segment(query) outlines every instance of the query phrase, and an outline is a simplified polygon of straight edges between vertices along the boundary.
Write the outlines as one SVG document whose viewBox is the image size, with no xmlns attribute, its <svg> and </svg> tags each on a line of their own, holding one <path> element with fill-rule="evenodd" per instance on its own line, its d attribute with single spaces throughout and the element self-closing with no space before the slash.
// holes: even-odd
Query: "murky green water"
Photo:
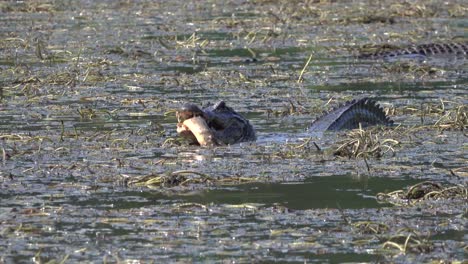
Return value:
<svg viewBox="0 0 468 264">
<path fill-rule="evenodd" d="M 466 200 L 460 199 L 431 201 L 425 204 L 403 207 L 376 201 L 377 193 L 402 189 L 425 180 L 466 185 L 466 121 L 455 121 L 453 114 L 458 107 L 466 114 L 468 80 L 466 60 L 431 60 L 426 62 L 392 63 L 354 59 L 360 47 L 369 44 L 393 44 L 424 43 L 466 38 L 467 8 L 463 1 L 402 3 L 321 2 L 230 2 L 76 1 L 0 1 L 0 263 L 63 261 L 68 262 L 273 262 L 424 262 L 443 260 L 462 261 L 466 254 Z M 377 136 L 399 141 L 394 150 L 381 158 L 353 159 L 336 157 L 331 153 L 347 139 L 346 132 L 312 135 L 306 131 L 308 124 L 324 110 L 350 99 L 364 96 L 375 97 L 400 126 Z M 250 119 L 257 132 L 258 142 L 210 149 L 190 146 L 177 140 L 175 109 L 185 102 L 203 104 L 223 100 Z M 220 181 L 202 182 L 170 187 L 138 186 L 130 183 L 139 177 L 166 174 L 187 169 Z M 418 237 L 419 247 L 409 246 L 406 252 L 384 245 L 396 235 Z M 311 53 L 313 59 L 297 83 L 302 70 Z M 358 223 L 372 221 L 374 229 L 364 228 Z M 220 182 L 238 177 L 248 182 Z M 312 141 L 323 150 L 318 152 Z"/>
</svg>

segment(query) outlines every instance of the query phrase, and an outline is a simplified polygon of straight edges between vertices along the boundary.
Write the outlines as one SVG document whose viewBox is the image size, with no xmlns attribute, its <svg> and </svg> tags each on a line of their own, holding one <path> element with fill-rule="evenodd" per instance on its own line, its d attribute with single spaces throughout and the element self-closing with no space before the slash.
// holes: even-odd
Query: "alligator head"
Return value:
<svg viewBox="0 0 468 264">
<path fill-rule="evenodd" d="M 188 139 L 191 143 L 204 146 L 217 145 L 227 145 L 247 141 L 252 141 L 256 140 L 255 132 L 249 121 L 229 107 L 222 101 L 214 105 L 203 109 L 193 104 L 187 104 L 177 110 L 177 116 L 178 120 L 177 131 L 180 135 Z"/>
</svg>

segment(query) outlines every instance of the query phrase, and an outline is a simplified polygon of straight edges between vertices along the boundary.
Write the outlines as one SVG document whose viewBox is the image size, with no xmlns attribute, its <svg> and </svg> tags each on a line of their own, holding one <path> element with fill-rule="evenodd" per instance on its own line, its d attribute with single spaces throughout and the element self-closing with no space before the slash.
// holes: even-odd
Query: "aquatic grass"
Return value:
<svg viewBox="0 0 468 264">
<path fill-rule="evenodd" d="M 266 112 L 268 119 L 272 116 L 277 117 L 282 117 L 295 115 L 310 114 L 310 111 L 300 103 L 298 102 L 295 103 L 292 99 L 288 99 L 288 104 L 286 105 L 281 109 L 275 110 L 267 109 Z"/>
<path fill-rule="evenodd" d="M 0 134 L 0 140 L 5 140 L 6 142 L 11 141 L 20 141 L 28 143 L 35 141 L 41 141 L 45 140 L 52 141 L 49 136 L 34 136 L 23 134 L 10 134 L 4 133 L 6 134 L 1 133 L 3 134 Z"/>
<path fill-rule="evenodd" d="M 78 85 L 87 86 L 109 81 L 113 80 L 116 78 L 102 73 L 102 69 L 109 66 L 112 63 L 103 59 L 102 61 L 94 61 L 87 63 L 80 64 L 79 68 L 69 67 L 64 67 L 54 71 L 52 67 L 44 65 L 32 71 L 21 67 L 10 67 L 8 71 L 4 71 L 5 84 L 2 88 L 4 92 L 3 96 L 24 95 L 29 102 L 34 102 L 46 96 L 50 98 L 59 99 L 66 94 L 73 90 L 70 89 Z M 68 61 L 68 64 L 73 62 Z"/>
<path fill-rule="evenodd" d="M 2 157 L 2 163 L 5 164 L 7 160 L 11 159 L 11 158 L 20 156 L 31 153 L 41 153 L 43 143 L 54 143 L 53 137 L 49 136 L 32 136 L 28 135 L 6 134 L 0 134 L 0 138 L 3 142 L 1 147 Z M 30 148 L 25 149 L 18 146 L 24 144 Z M 37 144 L 31 144 L 33 143 L 39 143 Z"/>
<path fill-rule="evenodd" d="M 162 147 L 166 148 L 167 147 L 173 147 L 182 146 L 185 142 L 187 145 L 190 141 L 187 139 L 183 137 L 177 136 L 173 137 L 169 137 L 163 141 L 165 142 L 162 143 Z"/>
<path fill-rule="evenodd" d="M 318 146 L 316 142 L 312 141 L 311 137 L 303 140 L 299 143 L 288 143 L 281 145 L 281 149 L 272 153 L 270 157 L 275 158 L 284 159 L 305 158 L 309 158 L 317 155 L 318 154 L 323 154 L 322 149 Z"/>
<path fill-rule="evenodd" d="M 401 17 L 422 18 L 430 17 L 434 16 L 438 13 L 438 9 L 435 6 L 427 5 L 424 3 L 416 3 L 402 2 L 400 3 L 396 3 L 390 4 L 389 9 L 391 10 L 386 10 L 387 12 Z"/>
<path fill-rule="evenodd" d="M 183 203 L 177 204 L 175 210 L 180 211 L 182 210 L 187 211 L 187 209 L 196 208 L 200 208 L 200 209 L 208 211 L 208 206 L 198 203 L 190 202 L 188 203 Z"/>
<path fill-rule="evenodd" d="M 400 61 L 393 63 L 386 63 L 382 65 L 382 69 L 391 75 L 400 74 L 408 78 L 414 77 L 420 79 L 429 76 L 437 75 L 438 74 L 443 74 L 444 70 L 428 64 L 422 64 L 417 62 L 411 61 Z"/>
<path fill-rule="evenodd" d="M 447 11 L 450 17 L 466 17 L 466 15 L 468 11 L 468 7 L 465 5 L 455 3 L 448 6 Z"/>
<path fill-rule="evenodd" d="M 451 175 L 459 177 L 468 177 L 468 166 L 465 166 L 463 167 L 451 169 L 450 170 Z"/>
<path fill-rule="evenodd" d="M 96 110 L 89 108 L 81 108 L 81 107 L 77 109 L 77 111 L 79 115 L 82 120 L 91 120 L 97 117 L 97 113 Z"/>
<path fill-rule="evenodd" d="M 443 115 L 435 122 L 434 127 L 442 131 L 445 130 L 459 130 L 465 133 L 468 128 L 468 113 L 467 115 L 468 106 L 464 105 L 460 105 L 454 109 L 446 111 L 447 112 Z"/>
<path fill-rule="evenodd" d="M 439 11 L 439 9 L 421 2 L 419 3 L 393 2 L 379 2 L 379 5 L 369 5 L 364 9 L 359 6 L 360 5 L 351 6 L 349 10 L 340 16 L 340 19 L 334 19 L 337 23 L 345 25 L 354 24 L 369 24 L 373 23 L 390 24 L 396 23 L 399 18 L 403 17 L 420 18 L 433 17 L 437 15 Z M 332 19 L 334 17 L 328 17 L 328 20 Z M 323 14 L 321 18 L 324 18 Z"/>
<path fill-rule="evenodd" d="M 419 106 L 406 106 L 400 109 L 394 109 L 393 114 L 396 115 L 400 115 L 407 114 L 420 116 L 421 124 L 422 125 L 426 124 L 426 118 L 428 117 L 435 116 L 439 116 L 445 112 L 445 102 L 441 98 L 440 103 L 441 104 L 429 103 L 423 103 Z"/>
<path fill-rule="evenodd" d="M 169 188 L 179 186 L 185 186 L 195 184 L 213 185 L 215 184 L 219 185 L 226 184 L 237 184 L 242 183 L 255 182 L 259 181 L 259 178 L 249 178 L 240 176 L 218 177 L 213 177 L 207 174 L 191 170 L 181 170 L 179 171 L 175 171 L 170 173 L 152 174 L 140 177 L 128 181 L 128 185 L 139 186 L 153 187 L 162 188 Z"/>
<path fill-rule="evenodd" d="M 270 26 L 267 26 L 259 29 L 257 28 L 250 28 L 244 27 L 240 28 L 238 32 L 234 32 L 230 33 L 232 36 L 234 38 L 245 43 L 244 45 L 248 47 L 261 44 L 264 45 L 281 36 L 281 34 L 275 31 L 275 29 Z M 242 20 L 239 24 L 234 20 L 235 25 L 243 25 L 249 22 L 247 20 Z M 269 18 L 258 18 L 264 21 L 269 20 Z"/>
<path fill-rule="evenodd" d="M 59 259 L 51 259 L 48 257 L 44 259 L 41 256 L 43 249 L 40 249 L 32 258 L 32 259 L 34 263 L 38 263 L 57 264 L 65 264 L 70 256 L 70 254 L 66 254 L 63 258 Z M 47 253 L 46 255 L 48 255 Z"/>
<path fill-rule="evenodd" d="M 365 130 L 360 127 L 359 129 L 355 129 L 350 131 L 346 133 L 346 138 L 342 144 L 338 147 L 336 149 L 333 153 L 336 156 L 352 158 L 356 159 L 360 158 L 367 159 L 371 157 L 374 158 L 379 158 L 383 157 L 388 152 L 395 153 L 395 147 L 401 144 L 400 142 L 394 139 L 390 138 L 383 138 L 381 139 L 378 132 L 380 128 L 370 128 Z"/>
<path fill-rule="evenodd" d="M 468 187 L 461 185 L 452 185 L 444 186 L 438 182 L 425 181 L 411 186 L 406 190 L 398 190 L 387 193 L 378 193 L 376 196 L 377 201 L 381 202 L 390 203 L 394 205 L 401 206 L 407 206 L 412 205 L 426 201 L 437 200 L 458 199 L 468 199 Z"/>
<path fill-rule="evenodd" d="M 454 130 L 458 130 L 465 133 L 468 127 L 468 107 L 464 104 L 440 99 L 440 103 L 424 103 L 419 106 L 406 106 L 400 109 L 393 109 L 392 115 L 399 115 L 408 114 L 420 117 L 421 125 L 409 130 L 420 129 L 438 129 L 439 131 Z M 436 120 L 432 122 L 427 120 Z"/>
<path fill-rule="evenodd" d="M 297 80 L 297 83 L 299 83 L 303 82 L 303 75 L 308 67 L 312 59 L 313 55 L 311 54 L 305 64 L 301 71 Z"/>
<path fill-rule="evenodd" d="M 208 40 L 202 40 L 200 37 L 199 38 L 195 32 L 191 34 L 190 37 L 183 40 L 178 40 L 178 38 L 176 35 L 174 39 L 176 44 L 176 47 L 181 47 L 189 49 L 190 48 L 199 48 L 203 49 L 209 43 Z"/>
<path fill-rule="evenodd" d="M 352 223 L 353 227 L 358 229 L 360 233 L 369 234 L 380 234 L 388 232 L 390 228 L 387 224 L 369 221 L 359 221 L 361 222 Z"/>
<path fill-rule="evenodd" d="M 56 9 L 57 5 L 56 5 L 51 1 L 26 1 L 24 2 L 17 2 L 19 3 L 13 2 L 0 6 L 3 12 L 19 12 L 32 13 L 49 12 L 51 13 L 59 11 Z"/>
<path fill-rule="evenodd" d="M 389 250 L 396 249 L 400 253 L 406 254 L 411 252 L 412 253 L 427 253 L 433 250 L 434 246 L 432 242 L 427 238 L 422 237 L 419 233 L 412 229 L 404 228 L 397 231 L 396 234 L 391 237 L 381 245 L 381 248 Z"/>
</svg>

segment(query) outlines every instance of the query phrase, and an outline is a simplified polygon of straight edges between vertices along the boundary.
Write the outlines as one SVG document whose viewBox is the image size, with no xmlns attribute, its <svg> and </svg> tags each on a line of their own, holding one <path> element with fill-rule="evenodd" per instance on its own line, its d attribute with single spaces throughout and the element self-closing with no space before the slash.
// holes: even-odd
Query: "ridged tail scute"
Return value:
<svg viewBox="0 0 468 264">
<path fill-rule="evenodd" d="M 412 46 L 393 50 L 378 51 L 373 53 L 367 54 L 362 54 L 359 58 L 368 59 L 389 59 L 403 57 L 416 57 L 420 56 L 424 57 L 433 56 L 445 56 L 468 57 L 468 42 L 451 42 L 449 43 L 433 43 L 417 45 Z"/>
<path fill-rule="evenodd" d="M 352 129 L 359 128 L 359 124 L 364 127 L 375 125 L 392 125 L 393 121 L 385 115 L 385 113 L 381 107 L 373 100 L 368 98 L 364 98 L 357 100 L 349 101 L 342 105 L 332 110 L 316 120 L 312 123 L 309 130 L 314 132 L 325 131 L 329 130 L 334 131 L 346 129 Z"/>
</svg>

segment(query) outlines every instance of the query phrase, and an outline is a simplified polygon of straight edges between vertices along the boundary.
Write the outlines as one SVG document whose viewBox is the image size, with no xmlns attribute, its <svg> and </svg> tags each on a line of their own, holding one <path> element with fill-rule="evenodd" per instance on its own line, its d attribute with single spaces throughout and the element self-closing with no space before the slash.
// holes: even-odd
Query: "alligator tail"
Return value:
<svg viewBox="0 0 468 264">
<path fill-rule="evenodd" d="M 449 43 L 433 43 L 417 45 L 391 50 L 377 51 L 373 53 L 367 54 L 361 54 L 359 58 L 366 59 L 386 59 L 409 58 L 416 58 L 420 57 L 423 58 L 429 56 L 444 56 L 453 57 L 453 56 L 462 58 L 468 56 L 468 42 L 453 42 Z"/>
<path fill-rule="evenodd" d="M 313 131 L 318 131 L 350 129 L 360 128 L 358 126 L 365 127 L 375 125 L 392 125 L 393 121 L 385 115 L 385 113 L 381 107 L 373 100 L 368 98 L 363 98 L 358 100 L 348 101 L 343 105 L 336 108 L 327 113 L 313 122 L 308 130 Z"/>
</svg>

